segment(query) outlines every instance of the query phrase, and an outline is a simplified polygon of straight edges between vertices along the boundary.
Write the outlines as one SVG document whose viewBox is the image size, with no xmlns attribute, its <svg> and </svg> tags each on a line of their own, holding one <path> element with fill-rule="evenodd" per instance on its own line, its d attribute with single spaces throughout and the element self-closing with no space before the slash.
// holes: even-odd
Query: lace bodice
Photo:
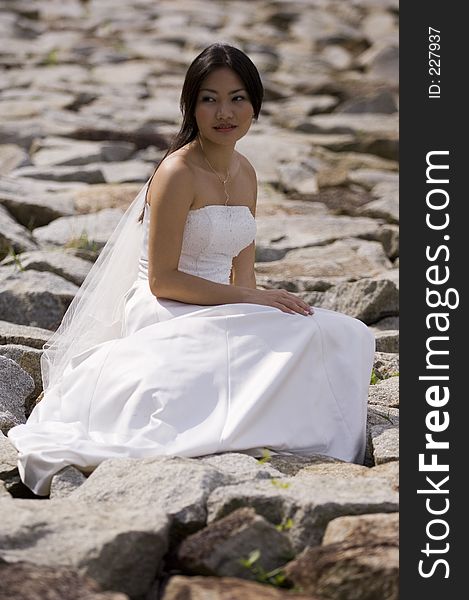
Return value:
<svg viewBox="0 0 469 600">
<path fill-rule="evenodd" d="M 248 206 L 240 205 L 207 205 L 201 208 L 189 211 L 185 225 L 178 269 L 183 272 L 198 276 L 215 282 L 229 284 L 230 273 L 232 266 L 232 259 L 255 239 L 257 229 L 255 220 Z M 143 224 L 144 230 L 138 277 L 142 279 L 148 279 L 148 247 L 149 225 L 151 206 L 146 204 Z"/>
</svg>

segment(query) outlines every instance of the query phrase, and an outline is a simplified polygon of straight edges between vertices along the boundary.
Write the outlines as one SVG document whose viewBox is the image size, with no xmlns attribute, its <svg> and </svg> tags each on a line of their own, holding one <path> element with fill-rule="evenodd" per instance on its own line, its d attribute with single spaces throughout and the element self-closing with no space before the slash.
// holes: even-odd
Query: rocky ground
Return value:
<svg viewBox="0 0 469 600">
<path fill-rule="evenodd" d="M 0 374 L 0 514 L 0 597 L 12 599 L 93 599 L 124 600 L 229 599 L 397 600 L 398 534 L 399 311 L 398 306 L 399 243 L 398 212 L 398 0 L 203 1 L 199 0 L 11 0 L 0 2 Z M 256 167 L 259 183 L 256 271 L 260 288 L 284 287 L 316 306 L 338 310 L 363 320 L 376 335 L 377 349 L 369 394 L 368 447 L 365 465 L 350 464 L 323 456 L 299 457 L 266 454 L 263 459 L 236 453 L 192 459 L 173 457 L 105 461 L 88 477 L 70 466 L 54 477 L 50 498 L 36 498 L 19 480 L 15 452 L 6 435 L 10 427 L 25 421 L 42 391 L 39 363 L 42 345 L 55 329 L 113 228 L 150 174 L 179 126 L 179 94 L 187 65 L 207 44 L 221 40 L 243 48 L 260 69 L 267 96 L 259 120 L 237 147 Z"/>
</svg>

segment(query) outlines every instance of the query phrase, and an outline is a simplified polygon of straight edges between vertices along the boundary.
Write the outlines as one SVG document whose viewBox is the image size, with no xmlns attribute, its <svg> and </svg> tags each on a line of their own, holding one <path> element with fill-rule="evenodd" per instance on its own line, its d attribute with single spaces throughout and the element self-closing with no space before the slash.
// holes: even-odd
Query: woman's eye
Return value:
<svg viewBox="0 0 469 600">
<path fill-rule="evenodd" d="M 215 101 L 215 99 L 211 97 L 204 96 L 203 98 L 202 96 L 202 101 L 206 102 L 211 100 Z M 233 100 L 239 100 L 237 99 L 244 100 L 245 98 L 245 97 L 241 95 L 237 95 L 239 96 L 233 97 Z"/>
</svg>

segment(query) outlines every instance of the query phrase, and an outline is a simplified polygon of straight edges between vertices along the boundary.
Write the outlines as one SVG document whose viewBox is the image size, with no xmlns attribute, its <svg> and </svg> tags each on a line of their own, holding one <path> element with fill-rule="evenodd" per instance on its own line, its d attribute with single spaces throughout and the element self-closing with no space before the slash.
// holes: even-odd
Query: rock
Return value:
<svg viewBox="0 0 469 600">
<path fill-rule="evenodd" d="M 42 382 L 40 362 L 40 358 L 42 354 L 42 350 L 22 345 L 11 344 L 0 345 L 0 355 L 12 360 L 31 376 L 34 382 L 34 388 L 28 396 L 24 400 L 24 405 L 25 415 L 28 417 L 35 403 L 35 400 L 42 391 Z"/>
<path fill-rule="evenodd" d="M 305 468 L 311 465 L 336 464 L 342 464 L 341 460 L 325 455 L 319 454 L 304 456 L 297 454 L 290 453 L 292 454 L 284 453 L 286 454 L 277 454 L 271 455 L 268 459 L 268 464 L 285 475 L 290 476 L 294 476 Z"/>
<path fill-rule="evenodd" d="M 164 591 L 162 600 L 195 600 L 200 600 L 204 598 L 210 598 L 210 600 L 229 600 L 233 598 L 245 598 L 251 600 L 283 600 L 287 597 L 296 600 L 323 600 L 315 596 L 298 593 L 289 592 L 287 596 L 285 590 L 277 589 L 273 586 L 252 582 L 230 577 L 188 577 L 180 575 L 171 577 Z"/>
<path fill-rule="evenodd" d="M 285 192 L 293 192 L 299 194 L 313 194 L 318 191 L 318 187 L 316 175 L 316 171 L 313 161 L 306 161 L 304 160 L 299 163 L 289 164 L 280 164 L 278 168 L 278 177 L 280 185 Z"/>
<path fill-rule="evenodd" d="M 6 258 L 1 262 L 1 266 L 18 264 L 18 260 L 22 270 L 45 271 L 54 273 L 66 280 L 71 282 L 78 286 L 82 284 L 92 265 L 86 260 L 75 256 L 68 251 L 56 249 L 38 251 L 24 252 L 16 257 L 16 261 L 12 258 Z"/>
<path fill-rule="evenodd" d="M 375 335 L 376 335 L 376 350 L 380 352 L 384 352 L 399 353 L 399 330 L 378 330 Z"/>
<path fill-rule="evenodd" d="M 399 460 L 399 430 L 397 426 L 383 425 L 376 425 L 371 427 L 371 441 L 373 449 L 373 455 L 375 464 L 378 465 L 390 461 Z"/>
<path fill-rule="evenodd" d="M 336 113 L 347 113 L 356 114 L 371 113 L 376 114 L 380 113 L 385 114 L 391 114 L 397 112 L 398 108 L 395 95 L 390 90 L 384 89 L 363 96 L 347 100 L 337 108 Z"/>
<path fill-rule="evenodd" d="M 380 280 L 363 278 L 355 282 L 340 283 L 324 292 L 313 292 L 302 296 L 305 301 L 312 305 L 341 312 L 361 320 L 367 324 L 373 323 L 387 316 L 397 314 L 399 297 L 398 291 L 394 283 L 386 279 Z"/>
<path fill-rule="evenodd" d="M 270 461 L 262 463 L 252 456 L 242 453 L 231 452 L 212 455 L 207 455 L 196 459 L 199 464 L 211 466 L 234 479 L 238 482 L 243 481 L 249 481 L 259 479 L 282 477 L 282 472 L 273 466 Z"/>
<path fill-rule="evenodd" d="M 313 593 L 332 600 L 350 599 L 371 600 L 378 598 L 389 600 L 399 600 L 399 555 L 397 535 L 397 522 L 394 526 L 395 537 L 380 535 L 375 536 L 375 531 L 369 531 L 368 527 L 376 527 L 380 521 L 379 517 L 388 515 L 373 515 L 375 522 L 355 524 L 356 532 L 353 541 L 347 538 L 347 533 L 338 532 L 337 537 L 344 536 L 344 540 L 313 548 L 307 548 L 283 569 L 288 579 L 307 593 Z M 372 515 L 365 515 L 358 517 L 344 517 L 350 520 L 355 519 L 365 519 Z M 327 527 L 333 527 L 333 522 Z"/>
<path fill-rule="evenodd" d="M 373 477 L 377 476 L 382 477 L 388 479 L 391 485 L 394 490 L 399 491 L 399 460 L 379 464 L 368 469 L 369 476 Z"/>
<path fill-rule="evenodd" d="M 123 507 L 129 506 L 143 509 L 142 514 L 147 513 L 147 507 L 151 505 L 153 510 L 163 512 L 171 519 L 171 541 L 175 544 L 185 535 L 192 533 L 206 524 L 206 512 L 205 503 L 210 492 L 218 486 L 233 482 L 235 478 L 208 464 L 200 463 L 195 459 L 172 456 L 160 456 L 152 458 L 136 459 L 129 458 L 109 459 L 103 462 L 92 472 L 84 483 L 67 498 L 78 503 L 86 502 L 101 503 L 116 501 Z"/>
<path fill-rule="evenodd" d="M 81 577 L 78 570 L 60 566 L 54 567 L 39 566 L 23 561 L 8 563 L 0 559 L 0 596 L 14 600 L 37 600 L 41 599 L 54 600 L 130 600 L 128 595 L 117 592 L 102 592 L 100 586 L 90 577 Z"/>
<path fill-rule="evenodd" d="M 52 478 L 50 489 L 50 498 L 64 498 L 68 496 L 86 481 L 86 477 L 82 471 L 72 465 L 68 465 L 55 474 Z"/>
<path fill-rule="evenodd" d="M 23 149 L 15 144 L 0 144 L 0 176 L 8 174 L 15 169 L 30 164 L 29 154 Z"/>
<path fill-rule="evenodd" d="M 4 321 L 0 320 L 0 345 L 12 344 L 17 345 L 25 345 L 34 348 L 42 348 L 45 342 L 50 338 L 53 333 L 53 331 L 36 327 L 32 327 L 23 325 L 19 325 L 8 321 Z"/>
<path fill-rule="evenodd" d="M 94 213 L 106 208 L 116 208 L 125 211 L 137 195 L 142 187 L 140 184 L 130 183 L 120 183 L 118 184 L 98 184 L 87 186 L 86 188 L 77 190 L 74 195 L 74 205 L 77 213 L 82 214 Z"/>
<path fill-rule="evenodd" d="M 256 242 L 259 246 L 281 250 L 285 252 L 296 249 L 329 244 L 339 240 L 363 237 L 371 238 L 378 233 L 379 225 L 376 221 L 369 219 L 322 214 L 319 218 L 306 220 L 303 215 L 275 214 L 270 216 L 258 217 Z M 353 240 L 355 244 L 366 240 Z"/>
<path fill-rule="evenodd" d="M 5 433 L 12 427 L 20 424 L 26 421 L 24 410 L 24 401 L 34 388 L 34 382 L 30 375 L 25 372 L 22 368 L 13 361 L 0 355 L 0 429 Z"/>
<path fill-rule="evenodd" d="M 82 165 L 99 162 L 115 162 L 129 159 L 135 150 L 135 144 L 123 142 L 101 142 L 76 140 L 72 140 L 61 137 L 55 137 L 51 136 L 43 140 L 37 140 L 31 149 L 33 164 L 39 167 L 55 165 L 59 166 Z"/>
<path fill-rule="evenodd" d="M 19 253 L 29 250 L 33 250 L 37 248 L 37 244 L 31 235 L 28 229 L 20 225 L 12 218 L 7 210 L 0 204 L 0 260 L 12 252 Z"/>
<path fill-rule="evenodd" d="M 179 562 L 184 570 L 196 574 L 224 576 L 255 580 L 256 576 L 255 572 L 241 563 L 240 559 L 247 558 L 254 552 L 261 552 L 259 557 L 254 566 L 268 572 L 279 567 L 292 558 L 294 554 L 288 538 L 251 508 L 240 508 L 221 519 L 210 524 L 200 531 L 187 537 L 182 543 L 178 551 Z"/>
<path fill-rule="evenodd" d="M 9 475 L 14 474 L 17 470 L 17 457 L 18 453 L 16 449 L 11 442 L 7 436 L 0 432 L 0 480 L 4 479 Z"/>
<path fill-rule="evenodd" d="M 382 244 L 387 256 L 392 260 L 398 258 L 399 252 L 399 229 L 398 225 L 394 224 L 383 224 L 380 230 L 379 235 L 379 239 Z"/>
<path fill-rule="evenodd" d="M 397 353 L 393 353 L 375 352 L 375 358 L 373 368 L 374 373 L 379 379 L 383 379 L 394 376 L 399 374 L 399 356 Z"/>
<path fill-rule="evenodd" d="M 377 169 L 361 168 L 349 172 L 348 176 L 348 180 L 353 183 L 360 185 L 368 190 L 372 190 L 378 183 L 384 182 L 398 185 L 399 179 L 399 174 L 394 172 L 386 171 Z"/>
<path fill-rule="evenodd" d="M 370 328 L 377 334 L 382 331 L 388 331 L 392 333 L 392 331 L 399 331 L 399 316 L 393 316 L 391 317 L 386 317 L 373 324 Z"/>
<path fill-rule="evenodd" d="M 92 577 L 103 589 L 119 591 L 131 596 L 144 595 L 150 588 L 168 546 L 169 521 L 165 514 L 153 507 L 151 511 L 142 511 L 141 507 L 123 506 L 119 503 L 111 504 L 69 502 L 68 498 L 50 500 L 32 500 L 14 499 L 14 511 L 9 500 L 0 500 L 0 512 L 8 515 L 0 531 L 0 557 L 9 562 L 26 561 L 39 566 L 58 567 L 69 567 L 77 569 L 80 575 Z"/>
<path fill-rule="evenodd" d="M 370 386 L 369 391 L 368 402 L 371 404 L 379 404 L 388 407 L 395 408 L 399 408 L 399 377 L 395 376 L 382 380 L 378 383 Z"/>
<path fill-rule="evenodd" d="M 30 229 L 46 225 L 59 217 L 73 215 L 75 211 L 73 204 L 73 191 L 65 189 L 54 189 L 51 182 L 44 182 L 39 180 L 4 177 L 0 179 L 0 201 L 8 210 L 17 222 L 28 229 L 28 235 Z"/>
<path fill-rule="evenodd" d="M 209 496 L 207 503 L 208 523 L 218 520 L 240 507 L 247 506 L 254 508 L 257 513 L 273 524 L 280 524 L 290 517 L 293 523 L 291 528 L 286 531 L 295 551 L 299 552 L 307 546 L 319 544 L 328 521 L 341 515 L 381 512 L 393 512 L 397 510 L 397 496 L 385 479 L 360 476 L 353 478 L 338 479 L 333 475 L 311 475 L 305 479 L 296 477 L 268 480 L 253 481 L 216 488 Z"/>
<path fill-rule="evenodd" d="M 122 211 L 118 209 L 105 209 L 94 213 L 90 214 L 59 218 L 44 227 L 39 227 L 34 230 L 34 238 L 38 241 L 44 244 L 48 243 L 50 244 L 70 247 L 73 246 L 102 248 L 105 244 L 116 227 L 123 215 Z"/>
<path fill-rule="evenodd" d="M 366 466 L 345 462 L 335 462 L 333 463 L 318 463 L 307 466 L 299 470 L 295 477 L 307 480 L 308 477 L 312 475 L 330 475 L 341 479 L 352 478 L 362 475 L 367 475 L 369 470 Z"/>
<path fill-rule="evenodd" d="M 378 513 L 366 515 L 340 517 L 329 522 L 322 541 L 323 545 L 331 544 L 345 541 L 360 544 L 372 543 L 377 541 L 388 542 L 397 546 L 399 535 L 399 513 Z"/>
<path fill-rule="evenodd" d="M 78 290 L 77 286 L 53 273 L 26 270 L 22 272 L 8 276 L 0 282 L 0 313 L 4 320 L 23 325 L 28 325 L 45 329 L 55 330 L 59 325 L 68 306 Z"/>
<path fill-rule="evenodd" d="M 331 243 L 327 245 L 304 247 L 288 251 L 283 258 L 267 262 L 255 262 L 256 273 L 273 277 L 281 275 L 283 278 L 294 279 L 301 277 L 334 279 L 338 280 L 346 278 L 366 278 L 376 276 L 382 273 L 386 273 L 391 265 L 384 252 L 380 243 L 371 241 L 346 238 Z M 382 287 L 375 281 L 374 290 L 386 291 L 387 295 L 395 296 L 389 285 Z M 314 297 L 314 302 L 333 302 L 332 290 L 326 299 L 321 296 Z M 392 308 L 386 313 L 395 315 L 396 309 Z M 284 240 L 279 240 L 280 245 Z"/>
<path fill-rule="evenodd" d="M 359 64 L 367 69 L 368 75 L 377 80 L 393 84 L 398 84 L 399 80 L 399 49 L 397 45 L 391 45 L 382 47 L 372 47 L 361 55 L 358 60 Z"/>
<path fill-rule="evenodd" d="M 90 184 L 97 183 L 104 183 L 106 180 L 100 167 L 95 164 L 87 165 L 57 166 L 52 165 L 36 166 L 35 165 L 18 168 L 10 174 L 14 177 L 20 177 L 64 182 L 71 181 L 78 181 Z"/>
<path fill-rule="evenodd" d="M 358 210 L 359 214 L 375 218 L 383 218 L 389 223 L 399 223 L 399 204 L 397 198 L 388 197 L 372 201 Z"/>
</svg>

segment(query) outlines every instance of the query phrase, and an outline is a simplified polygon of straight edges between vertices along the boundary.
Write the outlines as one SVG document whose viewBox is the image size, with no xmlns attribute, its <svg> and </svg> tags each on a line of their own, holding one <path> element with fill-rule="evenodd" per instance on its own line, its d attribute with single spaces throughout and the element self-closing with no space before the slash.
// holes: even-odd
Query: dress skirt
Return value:
<svg viewBox="0 0 469 600">
<path fill-rule="evenodd" d="M 49 389 L 33 410 L 26 423 L 12 428 L 7 435 L 19 452 L 18 465 L 21 479 L 37 495 L 48 495 L 52 476 L 70 463 L 87 473 L 107 458 L 170 455 L 193 457 L 229 451 L 246 451 L 267 448 L 275 452 L 320 453 L 351 462 L 363 463 L 366 444 L 367 397 L 375 348 L 374 336 L 363 322 L 335 311 L 318 308 L 309 316 L 286 313 L 274 307 L 245 303 L 203 306 L 156 298 L 150 291 L 146 280 L 138 279 L 127 294 L 123 337 L 101 343 L 75 356 L 68 365 L 60 382 Z"/>
</svg>

